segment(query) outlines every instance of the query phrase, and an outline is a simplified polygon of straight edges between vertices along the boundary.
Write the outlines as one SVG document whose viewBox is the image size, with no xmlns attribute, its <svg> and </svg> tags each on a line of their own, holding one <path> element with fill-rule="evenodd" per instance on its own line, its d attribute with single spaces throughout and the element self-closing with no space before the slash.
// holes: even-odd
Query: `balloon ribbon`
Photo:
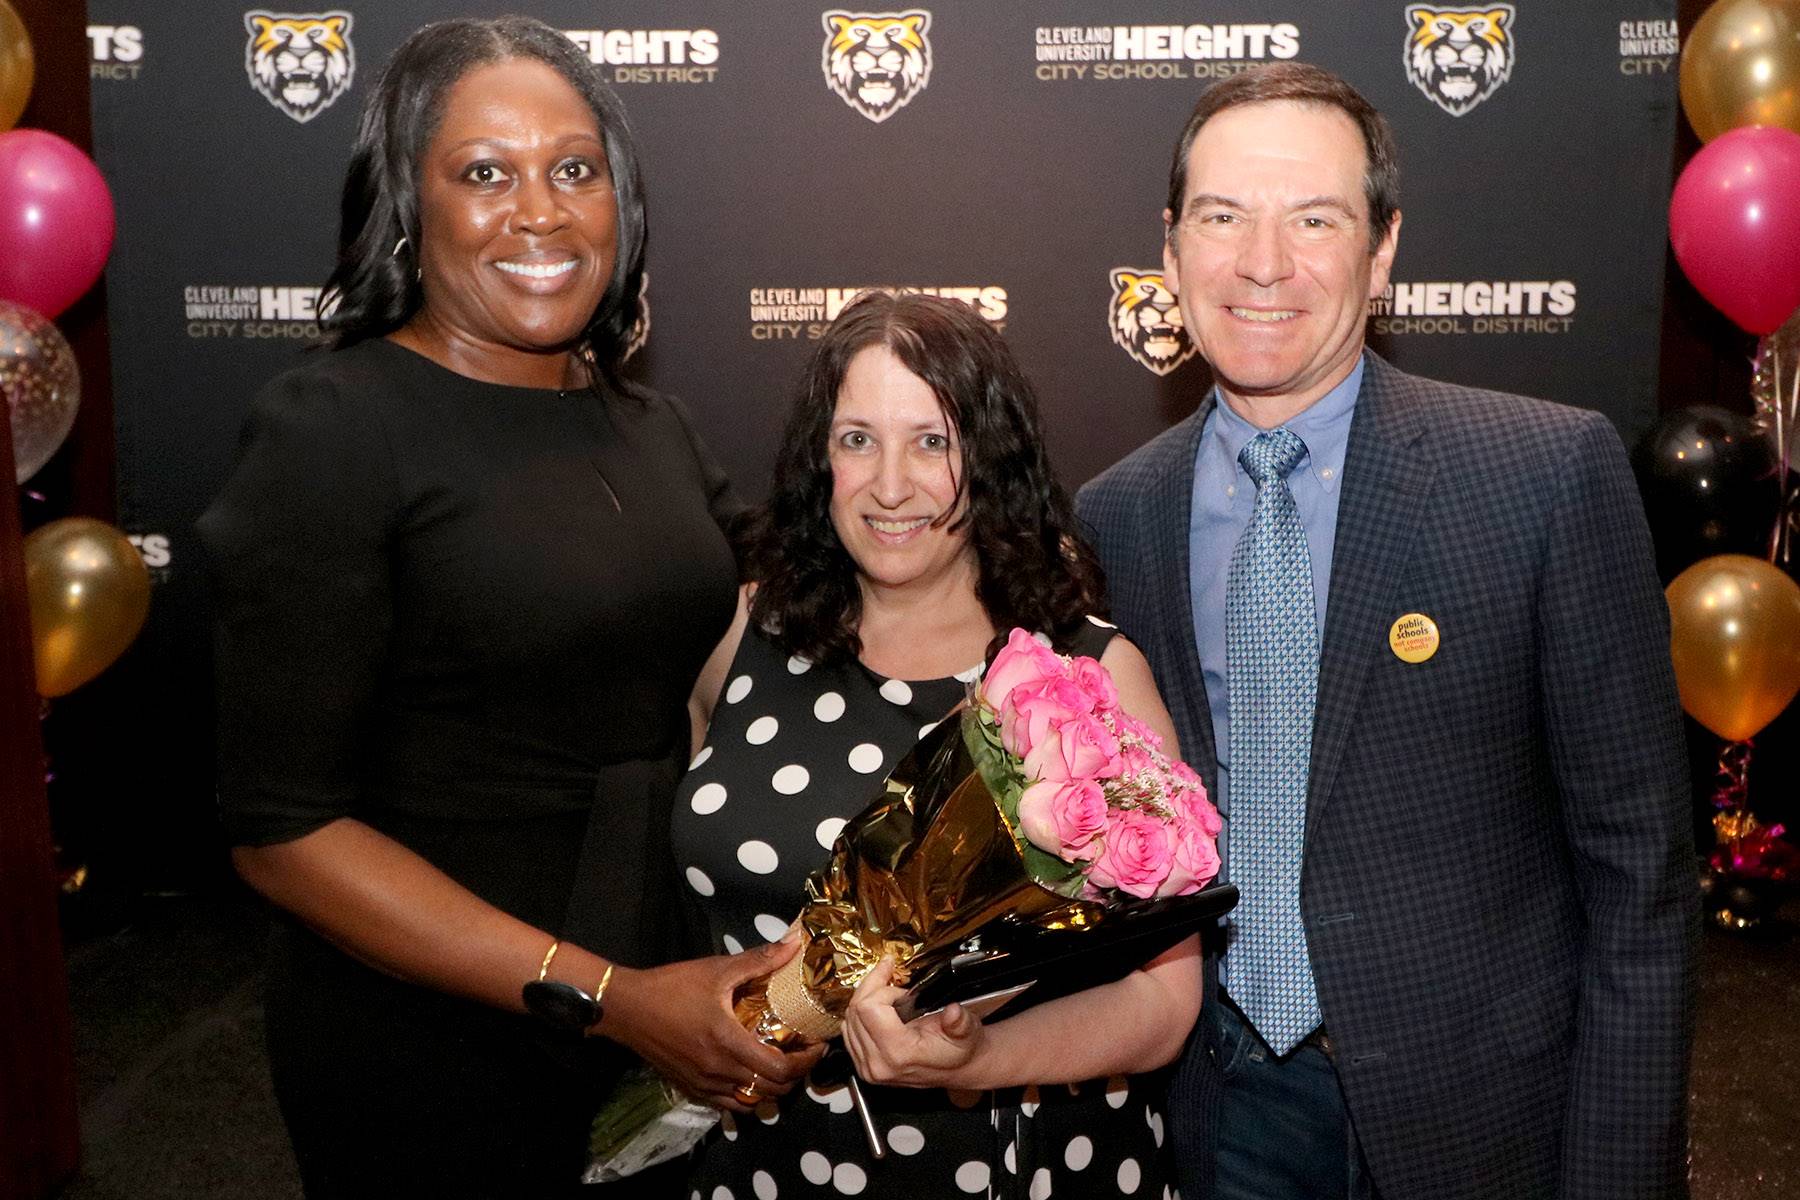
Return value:
<svg viewBox="0 0 1800 1200">
<path fill-rule="evenodd" d="M 1771 431 L 1775 445 L 1779 486 L 1779 497 L 1769 544 L 1769 562 L 1785 566 L 1791 559 L 1796 524 L 1800 524 L 1800 488 L 1793 473 L 1796 425 L 1800 425 L 1800 363 L 1784 362 L 1783 344 L 1790 327 L 1800 320 L 1800 312 L 1785 327 L 1761 339 L 1754 362 L 1753 387 L 1758 421 Z"/>
</svg>

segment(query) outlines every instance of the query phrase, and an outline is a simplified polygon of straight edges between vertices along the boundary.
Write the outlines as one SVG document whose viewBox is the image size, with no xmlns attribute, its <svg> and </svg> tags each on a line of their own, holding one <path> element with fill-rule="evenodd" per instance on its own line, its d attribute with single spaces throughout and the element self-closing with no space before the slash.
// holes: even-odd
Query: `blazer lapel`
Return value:
<svg viewBox="0 0 1800 1200">
<path fill-rule="evenodd" d="M 1165 631 L 1171 644 L 1168 657 L 1174 677 L 1162 681 L 1182 743 L 1182 757 L 1194 767 L 1210 790 L 1216 787 L 1217 761 L 1211 719 L 1194 633 L 1190 556 L 1190 530 L 1195 458 L 1203 429 L 1215 399 L 1211 390 L 1183 427 L 1185 435 L 1170 444 L 1174 460 L 1162 463 L 1151 499 L 1156 536 L 1144 542 L 1154 559 L 1155 593 L 1162 611 L 1155 627 Z"/>
<path fill-rule="evenodd" d="M 1396 614 L 1390 611 L 1405 559 L 1435 473 L 1435 466 L 1417 443 L 1426 431 L 1426 412 L 1409 378 L 1370 351 L 1346 450 L 1318 684 L 1308 795 L 1307 827 L 1310 834 L 1334 786 L 1346 742 L 1357 715 L 1361 690 L 1372 660 L 1386 649 L 1388 627 Z"/>
</svg>

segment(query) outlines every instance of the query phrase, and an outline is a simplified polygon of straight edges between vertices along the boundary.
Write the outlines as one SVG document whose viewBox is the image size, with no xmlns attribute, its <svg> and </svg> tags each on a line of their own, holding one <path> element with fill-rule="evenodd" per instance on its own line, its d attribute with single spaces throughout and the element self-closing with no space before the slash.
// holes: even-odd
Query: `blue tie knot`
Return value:
<svg viewBox="0 0 1800 1200">
<path fill-rule="evenodd" d="M 1263 432 L 1245 445 L 1238 457 L 1239 462 L 1260 490 L 1268 481 L 1285 479 L 1308 451 L 1302 438 L 1284 427 Z"/>
</svg>

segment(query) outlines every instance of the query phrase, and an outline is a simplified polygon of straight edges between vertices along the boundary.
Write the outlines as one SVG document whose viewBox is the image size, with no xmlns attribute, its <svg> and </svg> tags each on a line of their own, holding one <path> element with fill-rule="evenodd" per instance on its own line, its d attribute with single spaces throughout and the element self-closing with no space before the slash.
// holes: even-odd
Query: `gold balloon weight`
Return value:
<svg viewBox="0 0 1800 1200">
<path fill-rule="evenodd" d="M 1748 801 L 1748 775 L 1752 747 L 1748 741 L 1728 744 L 1721 753 L 1713 800 L 1715 845 L 1700 883 L 1705 905 L 1717 926 L 1739 932 L 1757 929 L 1765 917 L 1777 910 L 1792 888 L 1800 869 L 1800 850 L 1785 838 L 1785 825 L 1764 823 L 1751 811 Z"/>
<path fill-rule="evenodd" d="M 99 520 L 75 517 L 54 521 L 32 532 L 23 543 L 38 693 L 47 698 L 62 696 L 94 678 L 114 662 L 132 642 L 144 624 L 150 604 L 151 580 L 139 553 L 122 532 Z"/>
</svg>

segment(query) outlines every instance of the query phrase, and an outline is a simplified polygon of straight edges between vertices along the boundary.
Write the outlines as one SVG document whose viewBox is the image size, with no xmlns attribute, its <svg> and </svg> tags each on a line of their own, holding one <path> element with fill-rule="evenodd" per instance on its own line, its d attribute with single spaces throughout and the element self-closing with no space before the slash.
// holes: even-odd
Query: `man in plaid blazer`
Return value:
<svg viewBox="0 0 1800 1200">
<path fill-rule="evenodd" d="M 1640 505 L 1617 434 L 1599 414 L 1407 376 L 1363 348 L 1366 302 L 1384 289 L 1400 229 L 1393 147 L 1385 122 L 1353 88 L 1319 68 L 1284 63 L 1238 75 L 1205 92 L 1178 145 L 1171 175 L 1164 277 L 1219 386 L 1196 413 L 1087 484 L 1077 502 L 1099 545 L 1119 624 L 1150 658 L 1188 758 L 1226 807 L 1226 875 L 1235 878 L 1222 613 L 1226 570 L 1257 489 L 1235 464 L 1232 442 L 1280 426 L 1300 434 L 1310 453 L 1289 477 L 1316 573 L 1319 651 L 1297 900 L 1321 1025 L 1293 1051 L 1278 1055 L 1246 1020 L 1210 958 L 1207 1008 L 1171 1085 L 1170 1126 L 1186 1200 L 1335 1196 L 1427 1200 L 1685 1196 L 1685 1101 L 1697 903 L 1688 782 L 1663 603 Z"/>
</svg>

